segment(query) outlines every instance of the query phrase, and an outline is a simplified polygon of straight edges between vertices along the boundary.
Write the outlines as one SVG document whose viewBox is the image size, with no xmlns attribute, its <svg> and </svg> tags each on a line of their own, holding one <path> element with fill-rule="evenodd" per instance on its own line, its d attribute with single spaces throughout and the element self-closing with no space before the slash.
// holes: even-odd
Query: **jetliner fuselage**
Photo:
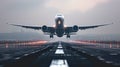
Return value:
<svg viewBox="0 0 120 67">
<path fill-rule="evenodd" d="M 55 20 L 55 30 L 56 34 L 58 37 L 62 37 L 64 34 L 64 16 L 62 15 L 56 15 Z"/>
</svg>

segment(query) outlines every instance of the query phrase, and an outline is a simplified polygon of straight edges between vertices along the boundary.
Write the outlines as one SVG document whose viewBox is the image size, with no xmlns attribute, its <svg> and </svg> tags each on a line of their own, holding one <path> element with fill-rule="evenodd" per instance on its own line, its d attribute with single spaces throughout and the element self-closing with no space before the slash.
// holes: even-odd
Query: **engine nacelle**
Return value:
<svg viewBox="0 0 120 67">
<path fill-rule="evenodd" d="M 43 32 L 47 32 L 48 28 L 45 24 L 43 27 L 42 25 L 42 30 Z"/>
<path fill-rule="evenodd" d="M 77 32 L 79 29 L 80 28 L 76 25 L 74 25 L 72 29 L 73 29 L 74 32 Z"/>
</svg>

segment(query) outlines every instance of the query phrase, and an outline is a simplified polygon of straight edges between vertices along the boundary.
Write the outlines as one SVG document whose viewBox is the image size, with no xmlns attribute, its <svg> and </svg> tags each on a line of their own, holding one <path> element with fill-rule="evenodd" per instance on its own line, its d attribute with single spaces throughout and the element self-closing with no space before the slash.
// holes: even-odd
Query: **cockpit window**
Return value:
<svg viewBox="0 0 120 67">
<path fill-rule="evenodd" d="M 61 15 L 56 15 L 59 16 L 63 16 Z"/>
<path fill-rule="evenodd" d="M 65 17 L 61 14 L 56 14 L 55 18 L 62 17 L 60 18 L 64 18 Z"/>
</svg>

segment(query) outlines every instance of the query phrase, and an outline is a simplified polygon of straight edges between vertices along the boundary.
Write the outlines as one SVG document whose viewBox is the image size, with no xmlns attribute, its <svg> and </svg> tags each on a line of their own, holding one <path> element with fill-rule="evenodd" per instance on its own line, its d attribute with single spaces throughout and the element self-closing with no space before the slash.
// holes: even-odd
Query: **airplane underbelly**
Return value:
<svg viewBox="0 0 120 67">
<path fill-rule="evenodd" d="M 62 37 L 64 34 L 64 29 L 56 29 L 56 34 L 58 37 Z"/>
</svg>

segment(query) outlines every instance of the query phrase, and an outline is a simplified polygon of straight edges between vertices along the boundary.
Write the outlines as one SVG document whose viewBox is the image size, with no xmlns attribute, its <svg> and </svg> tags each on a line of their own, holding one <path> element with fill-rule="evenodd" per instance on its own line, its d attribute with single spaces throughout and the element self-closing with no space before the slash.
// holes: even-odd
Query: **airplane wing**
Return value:
<svg viewBox="0 0 120 67">
<path fill-rule="evenodd" d="M 110 24 L 101 24 L 103 25 L 99 25 L 87 26 L 79 26 L 75 25 L 72 27 L 66 27 L 65 30 L 65 35 L 73 35 L 71 34 L 75 33 L 80 30 L 84 30 L 88 29 L 95 28 L 103 26 L 110 25 Z M 112 24 L 114 23 L 110 23 Z"/>
<path fill-rule="evenodd" d="M 9 24 L 11 25 L 20 27 L 32 29 L 37 30 L 41 30 L 45 33 L 43 34 L 50 35 L 50 38 L 53 38 L 53 35 L 55 35 L 55 28 L 53 27 L 48 27 L 45 25 L 41 27 L 33 26 L 29 26 L 21 25 L 13 24 Z M 7 22 L 7 24 L 8 24 L 8 23 Z"/>
<path fill-rule="evenodd" d="M 28 26 L 22 25 L 10 24 L 11 25 L 20 27 L 33 29 L 35 30 L 39 30 L 43 27 L 32 26 Z"/>
<path fill-rule="evenodd" d="M 82 30 L 93 28 L 95 28 L 103 26 L 110 25 L 110 24 L 102 24 L 104 25 L 100 25 L 88 26 L 80 26 L 79 29 Z M 114 23 L 110 23 L 112 24 Z"/>
</svg>

